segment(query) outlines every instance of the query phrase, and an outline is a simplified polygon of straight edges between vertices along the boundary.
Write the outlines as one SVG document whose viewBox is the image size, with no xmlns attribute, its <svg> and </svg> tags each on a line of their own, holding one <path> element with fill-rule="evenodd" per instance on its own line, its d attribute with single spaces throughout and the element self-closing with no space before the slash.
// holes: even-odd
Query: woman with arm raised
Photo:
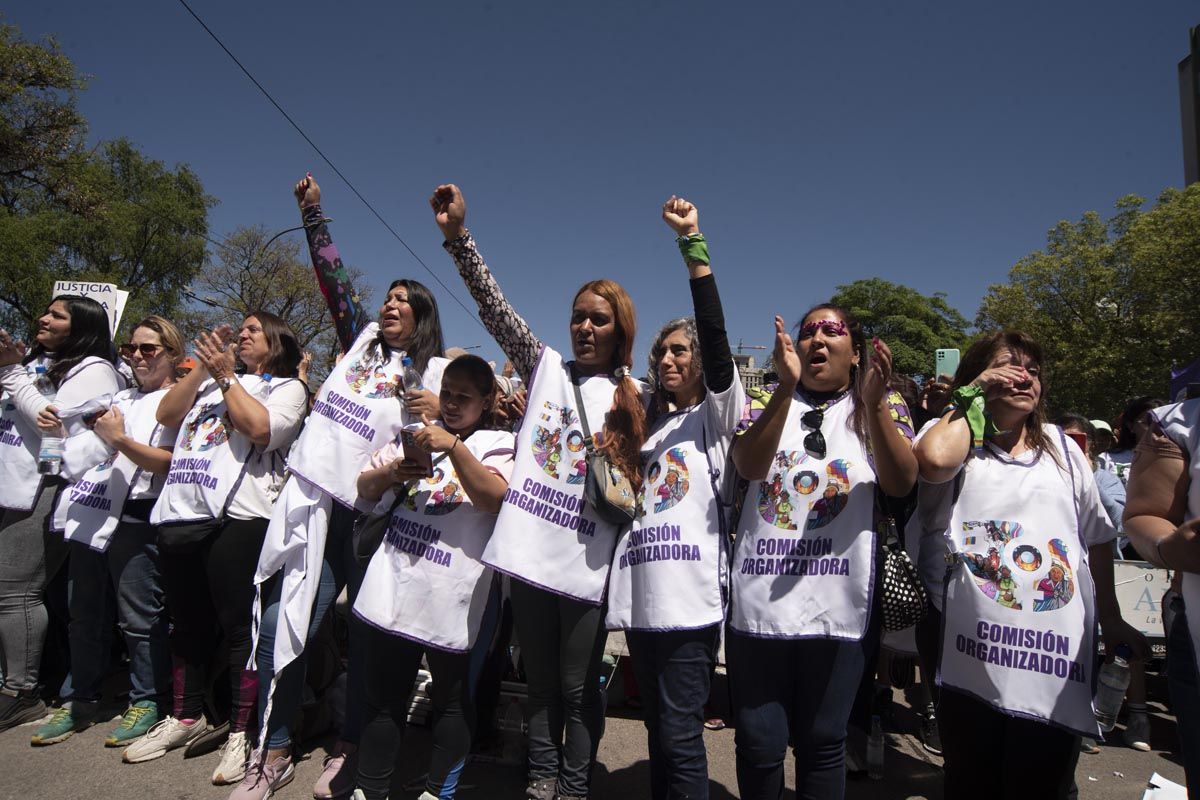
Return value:
<svg viewBox="0 0 1200 800">
<path fill-rule="evenodd" d="M 569 361 L 541 342 L 503 296 L 465 226 L 466 205 L 459 188 L 450 184 L 437 187 L 430 201 L 447 249 L 479 307 L 481 318 L 528 387 L 527 412 L 518 434 L 513 477 L 482 561 L 511 577 L 513 613 L 529 682 L 529 764 L 527 796 L 536 800 L 586 797 L 603 723 L 599 673 L 605 640 L 604 597 L 618 526 L 602 519 L 583 501 L 587 462 L 581 415 L 614 466 L 636 483 L 646 423 L 642 386 L 629 375 L 636 324 L 633 303 L 622 286 L 606 279 L 585 282 L 572 301 L 569 326 L 574 359 Z"/>
</svg>

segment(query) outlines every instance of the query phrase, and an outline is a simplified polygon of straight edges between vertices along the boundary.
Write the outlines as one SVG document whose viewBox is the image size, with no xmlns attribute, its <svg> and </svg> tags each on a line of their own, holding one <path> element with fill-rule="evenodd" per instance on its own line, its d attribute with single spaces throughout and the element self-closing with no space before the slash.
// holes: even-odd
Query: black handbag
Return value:
<svg viewBox="0 0 1200 800">
<path fill-rule="evenodd" d="M 596 448 L 587 420 L 586 411 L 572 362 L 570 369 L 573 387 L 586 450 L 587 475 L 585 481 L 584 498 L 602 520 L 611 524 L 622 526 L 635 520 L 638 512 L 637 499 L 631 481 L 611 461 L 607 453 Z"/>
<path fill-rule="evenodd" d="M 882 626 L 885 631 L 898 631 L 915 625 L 923 620 L 928 612 L 928 596 L 917 568 L 901 545 L 895 520 L 889 515 L 884 515 L 880 531 L 878 565 L 880 572 L 880 606 L 882 614 Z"/>
</svg>

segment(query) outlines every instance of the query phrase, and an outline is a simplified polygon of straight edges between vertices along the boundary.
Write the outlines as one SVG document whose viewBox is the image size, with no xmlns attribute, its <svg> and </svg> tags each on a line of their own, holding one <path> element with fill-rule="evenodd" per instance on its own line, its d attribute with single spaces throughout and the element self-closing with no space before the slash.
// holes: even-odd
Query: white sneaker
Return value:
<svg viewBox="0 0 1200 800">
<path fill-rule="evenodd" d="M 203 719 L 194 720 L 189 726 L 174 717 L 168 716 L 151 727 L 144 736 L 129 746 L 123 753 L 123 761 L 127 763 L 141 763 L 159 758 L 170 750 L 185 746 L 205 732 L 205 724 Z"/>
<path fill-rule="evenodd" d="M 1148 716 L 1143 713 L 1132 713 L 1128 716 L 1126 729 L 1123 737 L 1126 744 L 1133 749 L 1144 752 L 1150 751 L 1151 747 L 1149 743 L 1150 737 L 1150 726 Z"/>
<path fill-rule="evenodd" d="M 230 733 L 227 740 L 220 750 L 220 760 L 212 775 L 212 784 L 217 785 L 226 785 L 240 782 L 245 774 L 246 764 L 250 754 L 250 745 L 245 731 Z"/>
</svg>

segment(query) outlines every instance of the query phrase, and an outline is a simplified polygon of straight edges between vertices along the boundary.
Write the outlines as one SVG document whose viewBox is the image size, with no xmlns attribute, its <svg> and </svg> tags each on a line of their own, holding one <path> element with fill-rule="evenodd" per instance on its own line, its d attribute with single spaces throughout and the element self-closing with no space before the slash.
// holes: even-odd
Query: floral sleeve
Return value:
<svg viewBox="0 0 1200 800">
<path fill-rule="evenodd" d="M 528 385 L 543 344 L 533 333 L 526 322 L 513 308 L 504 296 L 481 256 L 469 232 L 454 240 L 445 242 L 443 246 L 454 259 L 460 274 L 479 308 L 481 321 L 513 364 L 514 369 Z"/>
<path fill-rule="evenodd" d="M 301 210 L 311 258 L 320 288 L 332 315 L 340 345 L 343 353 L 349 349 L 360 332 L 366 327 L 369 320 L 357 294 L 354 290 L 330 234 L 320 205 L 310 205 Z"/>
</svg>

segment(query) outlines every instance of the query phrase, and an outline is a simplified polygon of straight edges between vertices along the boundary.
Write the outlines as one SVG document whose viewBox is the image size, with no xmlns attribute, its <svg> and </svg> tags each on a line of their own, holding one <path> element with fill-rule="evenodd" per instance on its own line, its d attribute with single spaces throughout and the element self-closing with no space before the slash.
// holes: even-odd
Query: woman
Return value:
<svg viewBox="0 0 1200 800">
<path fill-rule="evenodd" d="M 41 718 L 47 711 L 37 692 L 38 674 L 48 619 L 42 596 L 44 587 L 62 565 L 69 551 L 61 534 L 50 531 L 54 499 L 66 481 L 56 474 L 42 475 L 37 466 L 41 435 L 63 435 L 56 411 L 66 412 L 96 398 L 114 395 L 125 387 L 116 370 L 108 317 L 102 306 L 92 299 L 67 294 L 53 300 L 39 320 L 33 349 L 25 356 L 24 346 L 0 330 L 0 385 L 5 395 L 0 423 L 0 504 L 5 511 L 0 524 L 0 648 L 4 672 L 0 695 L 0 730 Z M 52 401 L 42 394 L 34 380 L 35 368 L 44 368 L 46 380 L 55 393 Z"/>
<path fill-rule="evenodd" d="M 640 384 L 628 375 L 636 326 L 632 301 L 622 287 L 609 280 L 588 281 L 573 299 L 570 330 L 574 361 L 568 362 L 538 339 L 505 299 L 465 227 L 465 202 L 457 186 L 446 184 L 437 188 L 430 201 L 447 248 L 479 307 L 483 323 L 499 343 L 528 390 L 528 411 L 520 428 L 512 483 L 482 561 L 511 578 L 511 601 L 529 685 L 529 768 L 527 796 L 536 800 L 586 798 L 603 722 L 600 689 L 600 666 L 605 637 L 603 602 L 617 529 L 582 502 L 586 469 L 580 415 L 585 415 L 599 445 L 618 470 L 636 483 L 646 423 Z"/>
<path fill-rule="evenodd" d="M 432 675 L 433 752 L 422 800 L 451 800 L 473 739 L 476 718 L 473 700 L 475 677 L 469 668 L 472 647 L 491 636 L 484 619 L 493 595 L 493 571 L 480 561 L 506 490 L 513 463 L 513 434 L 492 430 L 495 389 L 490 366 L 478 356 L 463 355 L 446 367 L 441 385 L 441 423 L 427 424 L 415 433 L 415 446 L 436 458 L 433 476 L 393 443 L 376 452 L 358 480 L 360 497 L 392 517 L 385 540 L 370 561 L 353 611 L 369 625 L 365 650 L 367 711 L 358 763 L 358 786 L 368 800 L 387 798 L 400 735 L 406 722 L 412 687 L 424 653 Z"/>
<path fill-rule="evenodd" d="M 778 798 L 782 790 L 783 764 L 789 740 L 795 752 L 798 798 L 842 798 L 845 789 L 844 746 L 849 715 L 865 666 L 874 663 L 879 624 L 874 592 L 878 491 L 901 498 L 914 486 L 916 471 L 909 411 L 898 394 L 890 391 L 891 351 L 877 338 L 869 350 L 858 322 L 844 309 L 825 303 L 803 315 L 794 344 L 777 315 L 774 364 L 780 380 L 761 412 L 735 441 L 731 455 L 739 473 L 750 482 L 742 510 L 733 562 L 732 602 L 726 651 L 736 719 L 736 753 L 739 787 L 743 798 Z"/>
<path fill-rule="evenodd" d="M 708 698 L 720 624 L 724 621 L 728 579 L 726 519 L 730 487 L 724 463 L 746 399 L 730 353 L 721 305 L 695 206 L 674 196 L 663 207 L 663 218 L 676 233 L 689 274 L 695 317 L 668 322 L 656 336 L 648 359 L 654 387 L 650 430 L 641 454 L 645 470 L 640 516 L 618 541 L 609 582 L 607 628 L 624 630 L 644 710 L 651 764 L 651 798 L 708 798 L 707 761 L 703 739 L 704 705 Z"/>
<path fill-rule="evenodd" d="M 965 353 L 952 384 L 952 409 L 923 431 L 916 447 L 921 476 L 917 515 L 924 537 L 942 552 L 941 567 L 929 569 L 938 559 L 924 559 L 926 583 L 934 599 L 933 623 L 942 629 L 939 670 L 942 692 L 938 712 L 942 732 L 946 797 L 1017 798 L 1064 798 L 1072 787 L 1080 735 L 1095 736 L 1098 730 L 1092 705 L 1095 620 L 1102 624 L 1107 652 L 1124 642 L 1141 658 L 1146 652 L 1145 640 L 1121 619 L 1113 586 L 1111 540 L 1115 533 L 1105 514 L 1085 455 L 1055 426 L 1045 424 L 1042 348 L 1023 332 L 999 332 L 979 340 Z M 997 752 L 1021 770 L 995 769 Z"/>
<path fill-rule="evenodd" d="M 1124 528 L 1140 555 L 1157 566 L 1177 571 L 1182 577 L 1182 605 L 1176 600 L 1167 645 L 1169 663 L 1168 682 L 1180 740 L 1189 796 L 1200 796 L 1200 680 L 1196 656 L 1200 651 L 1200 466 L 1200 399 L 1192 399 L 1151 410 L 1149 430 L 1137 447 L 1129 479 Z"/>
<path fill-rule="evenodd" d="M 1124 485 L 1128 482 L 1128 473 L 1133 459 L 1134 449 L 1149 427 L 1151 410 L 1165 405 L 1165 401 L 1149 396 L 1141 396 L 1133 399 L 1127 404 L 1118 420 L 1117 440 L 1112 449 L 1101 454 L 1097 460 L 1099 468 L 1106 470 L 1116 475 Z M 1120 526 L 1120 520 L 1113 520 L 1114 524 Z"/>
<path fill-rule="evenodd" d="M 375 322 L 368 323 L 331 238 L 320 203 L 320 188 L 310 173 L 294 187 L 319 285 L 327 300 L 344 355 L 316 394 L 312 413 L 288 460 L 291 477 L 280 498 L 255 575 L 263 601 L 255 653 L 260 676 L 258 706 L 263 728 L 253 766 L 232 796 L 236 800 L 262 797 L 292 780 L 291 726 L 300 708 L 306 668 L 303 652 L 307 640 L 315 635 L 333 601 L 347 584 L 351 603 L 357 595 L 361 572 L 350 553 L 357 476 L 374 451 L 395 438 L 401 427 L 425 414 L 437 417 L 441 374 L 447 364 L 436 298 L 418 281 L 403 279 L 392 282 Z M 362 725 L 361 642 L 366 631 L 352 619 L 346 719 L 339 742 L 328 759 L 314 789 L 315 798 L 337 797 L 353 789 L 355 751 Z M 406 355 L 422 378 L 424 389 L 403 386 L 400 377 Z"/>
<path fill-rule="evenodd" d="M 124 746 L 143 735 L 158 721 L 170 680 L 170 656 L 167 635 L 168 627 L 158 569 L 157 532 L 148 519 L 169 467 L 177 430 L 158 423 L 155 412 L 174 381 L 177 367 L 185 352 L 179 329 L 163 317 L 151 316 L 138 323 L 121 355 L 129 359 L 138 387 L 118 393 L 89 430 L 74 436 L 65 452 L 63 474 L 72 482 L 60 496 L 54 527 L 64 530 L 70 551 L 69 574 L 71 672 L 60 691 L 64 703 L 32 737 L 33 745 L 57 744 L 93 724 L 107 668 L 114 611 L 129 654 L 130 702 L 120 724 L 105 740 L 106 747 Z"/>
<path fill-rule="evenodd" d="M 246 667 L 251 651 L 251 610 L 254 598 L 253 576 L 271 512 L 284 478 L 284 454 L 298 433 L 306 406 L 306 388 L 295 378 L 301 355 L 295 335 L 281 318 L 261 310 L 247 316 L 237 337 L 237 356 L 247 369 L 244 375 L 235 375 L 235 356 L 227 341 L 233 332 L 226 326 L 200 336 L 194 343 L 198 366 L 173 386 L 159 404 L 157 419 L 163 426 L 180 427 L 166 481 L 150 519 L 159 527 L 160 567 L 173 625 L 170 642 L 174 665 L 173 711 L 123 753 L 126 763 L 144 763 L 190 742 L 204 733 L 203 672 L 217 643 L 216 619 L 227 644 L 232 704 L 229 736 L 211 780 L 217 784 L 240 781 L 249 752 L 247 735 L 257 695 L 256 672 Z"/>
</svg>

